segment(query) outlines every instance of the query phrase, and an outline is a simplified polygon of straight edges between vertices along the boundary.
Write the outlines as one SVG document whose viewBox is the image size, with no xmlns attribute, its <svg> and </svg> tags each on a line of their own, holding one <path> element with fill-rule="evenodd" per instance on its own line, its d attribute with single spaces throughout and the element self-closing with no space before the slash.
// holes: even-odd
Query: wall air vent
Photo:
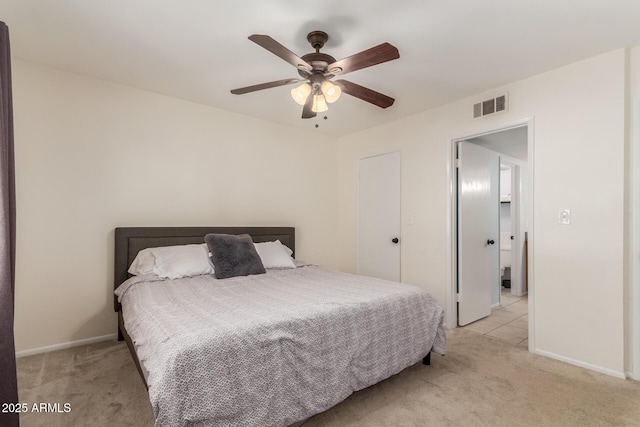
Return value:
<svg viewBox="0 0 640 427">
<path fill-rule="evenodd" d="M 473 117 L 474 119 L 497 113 L 507 111 L 507 94 L 502 95 L 473 104 Z"/>
</svg>

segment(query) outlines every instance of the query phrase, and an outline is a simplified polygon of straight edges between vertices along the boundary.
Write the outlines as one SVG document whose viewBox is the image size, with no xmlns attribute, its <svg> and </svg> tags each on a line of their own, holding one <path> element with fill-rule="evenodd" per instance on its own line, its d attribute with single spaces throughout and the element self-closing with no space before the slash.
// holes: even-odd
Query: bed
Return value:
<svg viewBox="0 0 640 427">
<path fill-rule="evenodd" d="M 162 278 L 152 275 L 131 276 L 128 271 L 137 254 L 144 249 L 203 244 L 204 236 L 247 235 L 257 244 L 278 241 L 288 249 L 292 261 L 295 256 L 295 229 L 290 227 L 128 227 L 115 229 L 114 309 L 118 314 L 118 338 L 126 342 L 149 393 L 157 426 L 279 426 L 298 425 L 308 418 L 337 404 L 355 391 L 371 386 L 421 361 L 429 365 L 431 351 L 444 355 L 446 346 L 443 323 L 444 313 L 436 300 L 418 287 L 332 271 L 299 261 L 291 268 L 266 268 L 265 273 L 217 279 L 213 273 L 190 277 Z"/>
</svg>

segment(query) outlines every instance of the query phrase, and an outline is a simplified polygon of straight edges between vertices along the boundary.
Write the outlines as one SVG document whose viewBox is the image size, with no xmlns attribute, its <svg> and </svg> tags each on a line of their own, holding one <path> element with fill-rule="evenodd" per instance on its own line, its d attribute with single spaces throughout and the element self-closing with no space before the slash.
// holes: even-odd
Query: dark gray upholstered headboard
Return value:
<svg viewBox="0 0 640 427">
<path fill-rule="evenodd" d="M 204 243 L 204 236 L 209 233 L 230 234 L 249 234 L 255 243 L 279 240 L 293 251 L 295 257 L 295 228 L 291 227 L 124 227 L 115 229 L 114 290 L 129 277 L 128 268 L 139 251 L 146 248 L 188 244 Z M 120 311 L 120 305 L 114 295 L 114 311 Z"/>
</svg>

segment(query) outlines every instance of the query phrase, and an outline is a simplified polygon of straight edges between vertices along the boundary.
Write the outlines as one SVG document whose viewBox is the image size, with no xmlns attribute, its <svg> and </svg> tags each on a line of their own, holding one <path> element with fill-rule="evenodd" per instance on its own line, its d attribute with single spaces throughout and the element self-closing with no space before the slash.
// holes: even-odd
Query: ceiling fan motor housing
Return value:
<svg viewBox="0 0 640 427">
<path fill-rule="evenodd" d="M 315 74 L 327 74 L 329 65 L 336 62 L 336 59 L 330 55 L 319 52 L 319 51 L 327 41 L 329 37 L 324 31 L 313 31 L 308 34 L 307 39 L 311 45 L 316 51 L 305 55 L 300 58 L 313 67 L 311 73 L 304 69 L 299 67 L 298 73 L 305 78 L 310 78 L 310 75 Z"/>
<path fill-rule="evenodd" d="M 319 73 L 322 74 L 326 74 L 328 70 L 328 65 L 336 62 L 335 58 L 327 54 L 321 53 L 310 53 L 303 56 L 302 55 L 302 59 L 312 66 L 312 70 L 311 74 Z M 310 73 L 304 69 L 299 69 L 298 71 L 301 76 L 308 79 Z"/>
</svg>

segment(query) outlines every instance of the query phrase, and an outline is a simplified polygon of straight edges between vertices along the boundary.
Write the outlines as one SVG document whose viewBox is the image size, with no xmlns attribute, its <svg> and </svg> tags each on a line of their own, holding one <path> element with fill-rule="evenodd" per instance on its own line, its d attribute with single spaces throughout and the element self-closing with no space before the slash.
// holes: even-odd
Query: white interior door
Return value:
<svg viewBox="0 0 640 427">
<path fill-rule="evenodd" d="M 400 237 L 400 151 L 359 160 L 358 212 L 358 257 L 357 262 L 358 274 L 395 281 L 400 281 L 400 274 L 401 246 L 399 241 Z"/>
<path fill-rule="evenodd" d="M 499 270 L 499 158 L 497 154 L 483 147 L 461 141 L 458 145 L 458 199 L 457 232 L 458 242 L 457 246 L 458 286 L 458 324 L 462 326 L 491 315 L 492 288 L 499 285 L 500 275 Z"/>
</svg>

